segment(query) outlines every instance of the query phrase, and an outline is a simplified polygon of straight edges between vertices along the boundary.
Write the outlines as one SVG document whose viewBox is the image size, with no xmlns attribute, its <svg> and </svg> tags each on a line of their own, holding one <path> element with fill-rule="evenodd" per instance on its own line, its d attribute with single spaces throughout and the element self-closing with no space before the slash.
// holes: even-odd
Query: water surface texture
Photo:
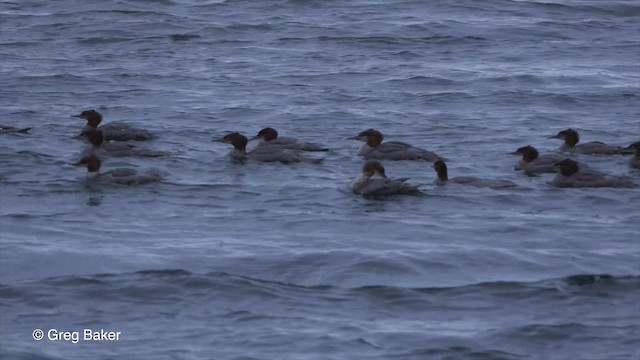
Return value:
<svg viewBox="0 0 640 360">
<path fill-rule="evenodd" d="M 561 142 L 547 138 L 568 127 L 578 129 L 583 140 L 625 145 L 640 140 L 639 6 L 637 0 L 563 1 L 546 2 L 496 0 L 400 1 L 94 0 L 80 1 L 0 1 L 0 124 L 34 128 L 29 135 L 0 135 L 0 358 L 7 359 L 379 359 L 638 359 L 640 355 L 640 189 L 555 189 L 548 184 L 554 175 L 528 177 L 512 170 L 517 159 L 507 153 L 530 143 L 544 153 L 556 151 Z M 448 159 L 450 176 L 466 175 L 515 181 L 519 188 L 499 190 L 435 186 L 430 162 L 384 162 L 388 175 L 423 184 L 424 195 L 372 200 L 351 195 L 347 184 L 360 173 L 359 142 L 346 139 L 369 127 L 381 130 L 388 140 L 404 141 L 439 153 Z M 152 130 L 158 137 L 144 145 L 175 153 L 169 158 L 111 158 L 103 168 L 128 167 L 159 170 L 166 178 L 162 183 L 137 187 L 98 185 L 86 180 L 84 169 L 74 167 L 83 145 L 72 137 L 80 131 L 83 121 L 69 116 L 95 107 L 108 122 L 123 121 Z M 326 158 L 322 164 L 233 163 L 228 157 L 230 146 L 211 141 L 235 130 L 251 136 L 270 125 L 282 134 L 325 144 L 331 151 L 310 156 Z M 122 332 L 119 341 L 35 341 L 33 329 L 82 332 L 84 328 Z M 640 180 L 640 172 L 627 167 L 628 156 L 581 156 L 576 158 L 602 170 Z"/>
</svg>

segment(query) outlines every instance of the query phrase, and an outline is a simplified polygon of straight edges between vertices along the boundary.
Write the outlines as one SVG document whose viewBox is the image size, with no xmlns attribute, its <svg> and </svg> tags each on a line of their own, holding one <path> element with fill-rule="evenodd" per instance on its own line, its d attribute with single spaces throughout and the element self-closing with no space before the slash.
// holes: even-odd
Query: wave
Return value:
<svg viewBox="0 0 640 360">
<path fill-rule="evenodd" d="M 586 4 L 565 4 L 554 2 L 507 0 L 510 3 L 516 3 L 519 5 L 529 6 L 539 10 L 548 10 L 574 12 L 580 12 L 605 15 L 613 15 L 623 17 L 637 17 L 640 13 L 640 9 L 635 2 L 621 1 L 613 1 Z"/>
<path fill-rule="evenodd" d="M 199 274 L 182 269 L 152 269 L 122 274 L 114 273 L 79 276 L 64 276 L 26 282 L 14 285 L 0 285 L 0 298 L 7 299 L 29 295 L 32 289 L 48 288 L 59 291 L 75 289 L 93 292 L 103 289 L 113 295 L 119 292 L 123 295 L 144 299 L 157 296 L 169 288 L 173 288 L 175 292 L 181 290 L 219 290 L 223 288 L 243 292 L 277 295 L 288 291 L 303 292 L 336 292 L 345 294 L 370 296 L 394 299 L 419 294 L 442 295 L 482 294 L 510 299 L 535 296 L 547 296 L 551 293 L 558 294 L 596 294 L 623 292 L 633 292 L 640 288 L 640 275 L 580 274 L 531 282 L 505 281 L 480 282 L 460 286 L 442 287 L 406 287 L 386 285 L 372 285 L 352 287 L 345 287 L 329 284 L 311 285 L 311 286 L 222 272 Z M 146 289 L 139 292 L 135 289 Z"/>
<path fill-rule="evenodd" d="M 310 38 L 281 38 L 280 41 L 302 41 L 300 40 L 306 41 L 313 40 L 321 42 L 327 42 L 351 44 L 381 44 L 404 45 L 429 43 L 444 44 L 449 44 L 486 42 L 490 40 L 479 36 L 461 36 L 441 35 L 422 37 L 411 37 L 389 36 L 379 35 L 377 36 L 322 36 Z"/>
</svg>

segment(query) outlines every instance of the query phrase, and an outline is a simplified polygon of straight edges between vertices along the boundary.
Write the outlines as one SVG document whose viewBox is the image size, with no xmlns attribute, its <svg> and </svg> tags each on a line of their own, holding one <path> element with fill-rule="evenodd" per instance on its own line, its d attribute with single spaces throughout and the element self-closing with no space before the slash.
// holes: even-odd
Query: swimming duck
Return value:
<svg viewBox="0 0 640 360">
<path fill-rule="evenodd" d="M 349 139 L 367 142 L 360 149 L 357 154 L 367 159 L 390 160 L 421 160 L 434 161 L 440 159 L 440 156 L 427 150 L 415 147 L 405 143 L 396 141 L 382 142 L 384 136 L 380 131 L 373 129 L 368 129 Z"/>
<path fill-rule="evenodd" d="M 86 165 L 87 169 L 87 178 L 96 181 L 103 183 L 126 185 L 138 185 L 145 184 L 162 180 L 162 177 L 157 173 L 153 172 L 139 173 L 133 169 L 115 169 L 102 173 L 100 172 L 101 162 L 97 156 L 93 155 L 82 158 L 76 165 Z"/>
<path fill-rule="evenodd" d="M 268 127 L 259 131 L 257 135 L 249 140 L 260 139 L 262 140 L 258 143 L 258 147 L 265 145 L 272 145 L 277 146 L 283 149 L 299 151 L 328 151 L 329 149 L 319 144 L 302 141 L 291 137 L 280 137 L 275 129 L 270 127 Z"/>
<path fill-rule="evenodd" d="M 249 159 L 266 162 L 298 163 L 302 162 L 307 163 L 319 163 L 324 160 L 304 157 L 293 153 L 287 152 L 276 146 L 262 146 L 249 152 L 246 151 L 246 146 L 249 140 L 243 135 L 235 132 L 224 136 L 224 137 L 217 142 L 229 143 L 233 145 L 234 148 L 229 155 L 234 159 L 238 160 Z"/>
<path fill-rule="evenodd" d="M 141 129 L 123 123 L 115 122 L 100 126 L 100 131 L 102 129 L 105 140 L 115 140 L 119 141 L 136 140 L 150 140 L 153 136 L 149 131 Z M 83 131 L 98 128 L 103 118 L 101 114 L 94 109 L 83 111 L 77 115 L 73 115 L 71 116 L 84 119 L 87 121 L 87 125 L 83 129 Z"/>
<path fill-rule="evenodd" d="M 555 164 L 558 175 L 552 180 L 551 184 L 557 187 L 571 187 L 575 188 L 582 187 L 604 187 L 627 188 L 637 187 L 630 177 L 620 177 L 609 175 L 593 169 L 581 169 L 576 161 L 569 159 L 565 159 Z"/>
<path fill-rule="evenodd" d="M 560 132 L 557 135 L 549 137 L 553 139 L 563 139 L 564 143 L 560 148 L 561 151 L 571 152 L 584 154 L 605 155 L 630 154 L 633 152 L 618 146 L 609 145 L 601 142 L 596 141 L 578 144 L 579 140 L 578 132 L 572 129 L 567 129 Z"/>
<path fill-rule="evenodd" d="M 380 196 L 402 194 L 415 194 L 420 192 L 417 185 L 409 184 L 405 182 L 409 178 L 391 179 L 386 177 L 384 166 L 378 161 L 374 160 L 370 160 L 365 162 L 362 169 L 362 174 L 352 181 L 351 188 L 354 193 L 359 195 Z M 379 178 L 371 179 L 375 175 L 379 176 Z"/>
<path fill-rule="evenodd" d="M 513 187 L 517 186 L 515 183 L 504 180 L 487 180 L 474 177 L 461 177 L 449 178 L 448 175 L 447 165 L 444 161 L 440 160 L 434 162 L 433 167 L 437 173 L 437 177 L 433 184 L 441 186 L 450 183 L 485 188 L 498 188 Z"/>
</svg>

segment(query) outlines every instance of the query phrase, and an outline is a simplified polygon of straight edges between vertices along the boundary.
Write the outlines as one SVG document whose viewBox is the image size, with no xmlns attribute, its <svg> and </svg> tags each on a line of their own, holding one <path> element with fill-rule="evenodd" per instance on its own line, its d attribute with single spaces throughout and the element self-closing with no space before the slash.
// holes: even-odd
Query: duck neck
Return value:
<svg viewBox="0 0 640 360">
<path fill-rule="evenodd" d="M 536 150 L 532 150 L 530 151 L 529 151 L 524 154 L 523 155 L 523 160 L 527 163 L 531 162 L 538 158 L 539 155 L 537 151 Z"/>
<path fill-rule="evenodd" d="M 359 188 L 363 186 L 369 181 L 370 177 L 369 175 L 362 173 L 364 174 L 362 174 L 352 181 L 352 188 Z"/>
<path fill-rule="evenodd" d="M 561 174 L 564 176 L 571 176 L 578 172 L 578 170 L 579 170 L 577 166 L 565 166 L 561 168 Z"/>
<path fill-rule="evenodd" d="M 567 145 L 569 147 L 574 147 L 578 144 L 579 140 L 579 135 L 578 137 L 577 133 L 568 133 L 566 134 L 565 135 L 565 145 Z"/>
<path fill-rule="evenodd" d="M 247 154 L 247 152 L 245 148 L 237 148 L 233 147 L 235 148 L 230 153 L 232 157 L 237 158 L 241 158 L 246 156 Z"/>
<path fill-rule="evenodd" d="M 448 170 L 445 168 L 439 168 L 436 170 L 438 179 L 439 180 L 444 182 L 448 180 Z"/>
<path fill-rule="evenodd" d="M 383 140 L 381 136 L 369 136 L 366 143 L 368 146 L 374 148 L 380 145 L 382 141 Z"/>
</svg>

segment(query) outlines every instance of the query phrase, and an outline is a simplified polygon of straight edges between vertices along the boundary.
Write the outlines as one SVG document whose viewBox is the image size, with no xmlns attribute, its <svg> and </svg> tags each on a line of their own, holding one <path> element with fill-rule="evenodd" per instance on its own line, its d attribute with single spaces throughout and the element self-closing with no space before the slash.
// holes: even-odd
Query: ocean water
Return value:
<svg viewBox="0 0 640 360">
<path fill-rule="evenodd" d="M 640 189 L 555 189 L 548 184 L 553 174 L 528 178 L 512 169 L 517 159 L 507 153 L 530 143 L 544 153 L 557 151 L 560 143 L 547 137 L 569 127 L 579 130 L 583 141 L 597 140 L 625 146 L 640 139 L 640 7 L 637 1 L 597 0 L 520 1 L 498 0 L 399 1 L 93 0 L 82 1 L 0 0 L 0 124 L 33 128 L 28 135 L 0 135 L 0 285 L 0 355 L 1 359 L 636 359 L 640 358 Z M 386 174 L 422 184 L 423 195 L 373 199 L 351 195 L 347 184 L 360 173 L 359 142 L 346 139 L 369 127 L 381 130 L 388 140 L 406 141 L 447 157 L 450 176 L 466 175 L 512 180 L 520 187 L 500 190 L 434 186 L 431 163 L 385 160 Z M 85 170 L 69 165 L 78 160 L 83 144 L 73 138 L 84 124 L 69 116 L 95 107 L 108 122 L 123 121 L 152 130 L 158 137 L 144 145 L 175 153 L 170 158 L 109 158 L 103 168 L 134 167 L 159 170 L 165 178 L 162 183 L 135 187 L 99 185 L 85 179 Z M 229 146 L 211 141 L 235 130 L 251 136 L 270 125 L 282 134 L 328 145 L 323 164 L 234 163 L 228 158 Z M 628 156 L 580 156 L 576 158 L 602 170 L 640 180 L 640 172 L 627 167 Z M 84 329 L 120 332 L 119 340 L 84 341 Z M 80 340 L 49 340 L 55 332 L 79 333 Z M 34 341 L 33 330 L 42 329 L 46 338 Z"/>
</svg>

